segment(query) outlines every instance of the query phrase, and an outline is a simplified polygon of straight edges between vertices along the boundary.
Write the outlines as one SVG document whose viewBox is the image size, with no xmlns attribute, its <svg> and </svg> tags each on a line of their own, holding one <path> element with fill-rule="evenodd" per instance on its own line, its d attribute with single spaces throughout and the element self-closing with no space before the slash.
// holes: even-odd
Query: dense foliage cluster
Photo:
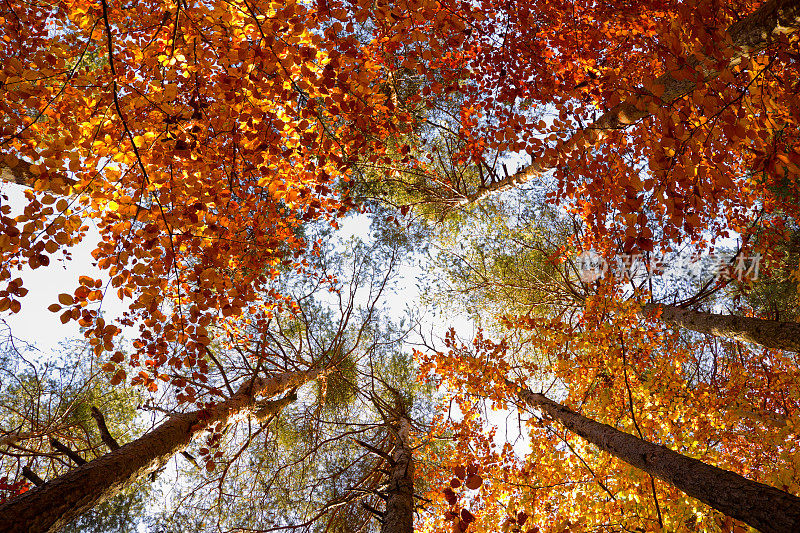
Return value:
<svg viewBox="0 0 800 533">
<path fill-rule="evenodd" d="M 7 337 L 0 384 L 0 529 L 48 532 L 107 500 L 85 523 L 130 529 L 158 475 L 178 477 L 171 503 L 140 518 L 155 530 L 306 531 L 499 531 L 520 533 L 582 531 L 797 531 L 800 523 L 800 465 L 796 438 L 800 423 L 800 330 L 797 308 L 800 171 L 800 6 L 796 0 L 627 0 L 601 3 L 432 0 L 192 0 L 11 2 L 0 8 L 0 174 L 4 187 L 24 190 L 25 205 L 12 205 L 0 188 L 0 313 L 27 313 L 25 273 L 89 251 L 102 276 L 81 275 L 73 287 L 60 287 L 48 310 L 81 327 L 85 346 L 34 362 Z M 401 320 L 387 301 L 410 293 L 393 276 L 425 260 L 422 295 L 438 312 L 434 328 L 415 311 Z M 340 224 L 357 214 L 366 225 L 361 244 L 341 239 Z M 448 328 L 458 315 L 479 326 L 469 340 Z M 126 303 L 122 317 L 104 317 L 101 304 L 113 298 Z M 588 277 L 585 258 L 616 267 Z M 699 257 L 712 254 L 714 271 L 701 272 Z M 84 242 L 91 225 L 99 228 L 99 243 Z M 187 467 L 164 469 L 181 452 Z M 692 276 L 670 273 L 669 264 L 686 266 Z"/>
</svg>

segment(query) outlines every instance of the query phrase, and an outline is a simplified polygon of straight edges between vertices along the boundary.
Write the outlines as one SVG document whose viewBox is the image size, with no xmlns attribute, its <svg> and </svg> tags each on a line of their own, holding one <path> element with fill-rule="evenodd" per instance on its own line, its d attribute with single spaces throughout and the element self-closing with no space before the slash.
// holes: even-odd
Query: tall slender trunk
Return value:
<svg viewBox="0 0 800 533">
<path fill-rule="evenodd" d="M 644 304 L 641 309 L 646 315 L 661 310 L 660 319 L 667 323 L 675 325 L 697 332 L 759 345 L 768 348 L 773 348 L 800 353 L 800 323 L 778 321 L 730 315 L 722 315 L 684 309 L 674 306 L 658 304 Z"/>
<path fill-rule="evenodd" d="M 395 436 L 395 444 L 392 458 L 394 462 L 391 466 L 391 472 L 388 483 L 386 507 L 380 533 L 413 533 L 414 493 L 414 474 L 413 451 L 410 444 L 410 432 L 411 424 L 406 414 L 398 418 L 399 427 Z"/>
<path fill-rule="evenodd" d="M 538 408 L 573 432 L 630 465 L 635 467 L 676 487 L 688 495 L 697 499 L 733 518 L 740 520 L 765 533 L 795 533 L 800 531 L 800 498 L 770 486 L 747 479 L 737 474 L 680 454 L 662 446 L 654 444 L 583 416 L 541 395 L 507 381 L 507 385 L 517 391 L 518 396 L 528 405 Z"/>
<path fill-rule="evenodd" d="M 113 496 L 145 475 L 163 466 L 170 458 L 188 445 L 196 435 L 211 424 L 218 422 L 226 422 L 232 415 L 252 409 L 256 404 L 256 396 L 270 397 L 296 387 L 317 377 L 322 371 L 311 370 L 302 372 L 287 373 L 258 378 L 242 387 L 231 397 L 203 413 L 199 411 L 173 415 L 159 426 L 136 440 L 7 501 L 0 506 L 0 530 L 4 533 L 35 533 L 56 531 L 81 514 Z"/>
<path fill-rule="evenodd" d="M 487 196 L 525 183 L 558 166 L 565 156 L 573 151 L 597 144 L 603 139 L 607 131 L 626 127 L 650 115 L 647 110 L 647 103 L 652 97 L 652 90 L 631 91 L 632 95 L 638 93 L 643 95 L 614 106 L 586 128 L 556 144 L 554 153 L 559 155 L 534 159 L 531 164 L 514 174 L 481 187 L 471 194 L 464 195 L 458 203 L 464 205 L 478 201 Z M 738 50 L 731 60 L 731 65 L 735 65 L 748 55 L 766 45 L 774 34 L 786 32 L 797 28 L 800 22 L 800 3 L 796 0 L 769 0 L 754 12 L 728 28 L 727 32 L 730 36 L 733 44 Z M 694 90 L 697 84 L 696 80 L 676 79 L 668 72 L 653 81 L 653 88 L 658 88 L 661 95 L 657 98 L 663 106 L 667 106 L 678 99 Z M 703 72 L 705 79 L 716 77 L 720 72 L 707 70 Z M 690 57 L 689 62 L 695 66 L 699 65 L 699 60 Z"/>
</svg>

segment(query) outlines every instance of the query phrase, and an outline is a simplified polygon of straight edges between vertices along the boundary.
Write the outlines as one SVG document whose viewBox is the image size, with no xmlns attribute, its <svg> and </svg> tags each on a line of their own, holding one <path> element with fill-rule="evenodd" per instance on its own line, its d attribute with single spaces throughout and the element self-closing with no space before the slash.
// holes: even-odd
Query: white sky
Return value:
<svg viewBox="0 0 800 533">
<path fill-rule="evenodd" d="M 29 292 L 21 301 L 22 309 L 18 314 L 4 314 L 3 320 L 10 328 L 12 333 L 16 338 L 36 345 L 40 350 L 47 352 L 56 347 L 61 340 L 81 336 L 77 322 L 71 321 L 63 325 L 59 319 L 60 313 L 53 313 L 47 310 L 48 306 L 57 302 L 58 294 L 66 292 L 72 293 L 78 285 L 78 276 L 84 275 L 107 280 L 105 273 L 93 265 L 91 253 L 99 239 L 99 234 L 96 227 L 90 226 L 90 230 L 82 243 L 71 249 L 73 260 L 67 261 L 60 258 L 58 253 L 52 256 L 50 265 L 33 270 L 26 266 L 14 277 L 20 276 Z M 14 184 L 3 183 L 0 187 L 0 193 L 8 195 L 12 211 L 10 216 L 14 216 L 27 204 L 22 187 Z M 110 294 L 103 300 L 102 309 L 110 317 L 120 316 L 123 310 L 123 305 L 112 291 L 106 291 Z"/>
</svg>

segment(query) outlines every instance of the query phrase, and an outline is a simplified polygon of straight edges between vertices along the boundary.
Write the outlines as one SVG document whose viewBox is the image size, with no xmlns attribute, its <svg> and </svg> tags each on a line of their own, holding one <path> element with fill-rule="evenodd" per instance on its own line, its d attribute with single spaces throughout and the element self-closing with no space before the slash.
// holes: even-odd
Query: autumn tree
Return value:
<svg viewBox="0 0 800 533">
<path fill-rule="evenodd" d="M 231 318 L 217 332 L 206 348 L 203 358 L 194 365 L 176 365 L 158 376 L 159 381 L 176 383 L 179 387 L 171 396 L 154 396 L 144 407 L 167 415 L 161 424 L 120 447 L 48 481 L 43 485 L 5 503 L 0 511 L 9 528 L 20 527 L 26 530 L 50 530 L 113 495 L 143 476 L 160 468 L 173 456 L 189 447 L 194 460 L 210 473 L 220 468 L 220 484 L 224 485 L 227 475 L 238 471 L 237 458 L 253 441 L 294 398 L 294 391 L 308 382 L 332 373 L 366 342 L 365 337 L 377 318 L 376 309 L 384 295 L 393 264 L 391 249 L 337 249 L 330 243 L 324 249 L 318 246 L 317 255 L 306 271 L 285 274 L 281 286 L 284 293 L 294 296 L 263 325 L 250 317 L 245 320 Z M 136 380 L 154 393 L 158 388 L 148 386 L 143 370 Z M 341 260 L 349 253 L 356 255 L 352 261 Z M 232 454 L 229 460 L 224 459 L 226 452 Z M 52 499 L 62 502 L 53 506 Z M 191 444 L 201 438 L 203 443 Z"/>
<path fill-rule="evenodd" d="M 214 471 L 196 470 L 189 465 L 185 485 L 171 496 L 181 506 L 167 509 L 153 519 L 156 524 L 183 524 L 183 529 L 202 531 L 209 527 L 262 529 L 285 528 L 301 531 L 339 531 L 376 530 L 392 521 L 409 525 L 420 501 L 413 498 L 427 492 L 424 478 L 415 479 L 413 462 L 421 459 L 425 449 L 442 447 L 428 440 L 427 429 L 434 412 L 430 387 L 420 386 L 415 379 L 414 362 L 402 349 L 413 324 L 395 324 L 379 309 L 342 298 L 343 294 L 322 295 L 316 304 L 305 298 L 298 298 L 304 309 L 295 319 L 281 320 L 282 346 L 312 346 L 323 361 L 337 361 L 337 366 L 312 388 L 298 391 L 292 403 L 279 412 L 268 426 L 259 428 L 244 424 L 226 432 L 220 447 L 239 451 L 219 458 Z M 334 268 L 340 281 L 360 287 L 370 302 L 384 291 L 384 279 L 370 275 L 371 268 L 385 268 L 380 251 L 386 244 L 358 253 L 359 262 L 340 261 Z M 351 315 L 375 314 L 371 320 L 352 318 L 354 326 L 343 329 L 326 316 L 343 312 Z M 421 440 L 425 446 L 411 446 Z"/>
<path fill-rule="evenodd" d="M 515 210 L 496 204 L 483 210 L 444 250 L 442 263 L 449 269 L 449 292 L 440 301 L 450 299 L 451 308 L 468 307 L 488 330 L 505 337 L 502 361 L 492 365 L 497 347 L 475 340 L 482 354 L 472 358 L 467 351 L 456 351 L 437 368 L 442 377 L 462 376 L 453 386 L 463 412 L 475 413 L 475 405 L 464 399 L 476 394 L 503 403 L 484 382 L 493 373 L 523 373 L 542 387 L 557 391 L 583 410 L 592 409 L 613 421 L 626 420 L 628 430 L 642 438 L 651 430 L 657 442 L 691 443 L 712 442 L 715 452 L 712 462 L 722 461 L 733 471 L 757 472 L 761 482 L 795 492 L 794 462 L 782 445 L 792 430 L 785 426 L 795 415 L 797 404 L 774 399 L 786 398 L 798 369 L 793 355 L 725 342 L 724 336 L 736 338 L 732 331 L 705 331 L 722 337 L 717 342 L 664 330 L 664 321 L 644 321 L 638 302 L 627 299 L 638 290 L 659 297 L 695 299 L 710 287 L 720 289 L 712 283 L 665 285 L 660 276 L 617 279 L 608 271 L 605 279 L 586 283 L 569 247 L 571 234 L 580 235 L 581 222 L 553 214 L 521 195 L 523 206 Z M 495 451 L 483 450 L 476 462 L 487 466 L 500 482 L 495 495 L 484 494 L 486 529 L 518 527 L 534 515 L 537 521 L 556 520 L 554 530 L 572 525 L 618 520 L 629 524 L 631 511 L 645 523 L 667 524 L 689 509 L 673 491 L 668 497 L 657 480 L 614 467 L 563 432 L 548 429 L 530 439 L 541 445 L 524 461 L 504 463 Z M 546 502 L 535 515 L 527 505 L 518 506 L 521 518 L 491 505 L 491 500 L 510 493 L 513 500 Z M 718 527 L 707 514 L 700 526 L 700 514 L 684 513 L 679 527 Z M 763 328 L 769 321 L 686 311 L 686 317 L 747 321 Z M 635 491 L 643 509 L 628 510 L 619 495 Z M 478 448 L 486 438 L 486 429 L 470 429 L 468 442 Z M 674 433 L 663 426 L 670 419 L 682 421 Z M 709 426 L 728 429 L 708 434 Z M 574 489 L 581 503 L 568 496 Z M 575 511 L 550 514 L 557 508 Z M 778 456 L 779 464 L 764 468 Z M 504 328 L 495 326 L 505 316 Z M 774 334 L 766 345 L 781 338 Z M 667 305 L 669 313 L 681 310 Z M 756 441 L 744 436 L 758 434 Z M 710 412 L 717 422 L 706 419 Z M 689 448 L 691 457 L 699 450 Z"/>
<path fill-rule="evenodd" d="M 474 201 L 488 193 L 531 180 L 552 169 L 558 185 L 557 198 L 573 201 L 600 233 L 618 227 L 629 243 L 647 249 L 646 240 L 636 244 L 634 234 L 645 240 L 660 216 L 671 221 L 668 238 L 696 235 L 695 229 L 712 223 L 717 211 L 709 206 L 742 206 L 745 211 L 733 211 L 726 224 L 745 228 L 747 212 L 762 193 L 764 205 L 781 205 L 760 182 L 759 172 L 768 167 L 767 176 L 793 168 L 795 93 L 779 80 L 793 74 L 797 7 L 794 2 L 767 2 L 758 6 L 730 5 L 657 6 L 644 3 L 623 8 L 586 6 L 579 12 L 562 12 L 550 6 L 492 6 L 485 21 L 474 24 L 473 33 L 480 46 L 470 67 L 481 75 L 467 108 L 474 121 L 466 128 L 478 157 L 484 148 L 528 153 L 534 160 L 518 173 L 494 180 L 490 185 L 462 193 L 462 201 Z M 494 113 L 516 98 L 531 106 L 550 106 L 554 120 L 533 122 L 523 113 Z M 740 195 L 731 185 L 743 179 L 752 183 L 753 195 Z M 656 215 L 636 221 L 643 209 L 650 210 Z M 772 100 L 767 108 L 758 102 L 763 93 Z M 694 170 L 709 167 L 712 171 L 694 175 Z M 498 27 L 507 28 L 501 37 L 495 32 Z M 566 23 L 571 31 L 562 33 Z"/>
<path fill-rule="evenodd" d="M 390 351 L 396 346 L 372 346 L 373 352 L 360 355 L 330 374 L 311 391 L 299 395 L 259 437 L 265 444 L 241 449 L 236 457 L 237 466 L 222 459 L 220 470 L 227 473 L 223 491 L 218 495 L 216 485 L 223 482 L 216 474 L 198 471 L 187 479 L 191 484 L 173 496 L 182 505 L 154 518 L 154 523 L 169 524 L 192 523 L 182 529 L 202 531 L 212 527 L 262 529 L 287 528 L 299 531 L 329 531 L 346 532 L 362 530 L 413 531 L 411 524 L 421 500 L 417 499 L 427 492 L 424 479 L 415 479 L 415 463 L 426 458 L 426 430 L 433 414 L 428 398 L 430 391 L 415 384 L 411 359 Z"/>
<path fill-rule="evenodd" d="M 794 171 L 796 94 L 778 80 L 792 78 L 797 6 L 792 2 L 767 2 L 728 26 L 720 23 L 739 6 L 704 6 L 700 9 L 661 9 L 642 4 L 621 18 L 616 10 L 586 8 L 581 16 L 571 12 L 567 20 L 574 26 L 570 39 L 560 29 L 565 19 L 550 7 L 492 6 L 484 26 L 478 21 L 472 31 L 480 47 L 469 59 L 479 81 L 463 85 L 466 95 L 461 134 L 467 137 L 463 158 L 482 168 L 487 154 L 528 152 L 533 161 L 515 174 L 496 172 L 490 183 L 453 192 L 453 201 L 468 203 L 537 178 L 555 186 L 547 193 L 581 218 L 588 227 L 582 245 L 595 248 L 608 259 L 615 252 L 665 252 L 685 237 L 697 240 L 700 227 L 723 237 L 731 227 L 747 237 L 756 229 L 772 244 L 780 239 L 786 218 L 794 214 L 786 177 Z M 521 108 L 537 107 L 559 113 L 552 121 L 535 119 Z M 654 66 L 666 72 L 655 80 L 651 74 Z M 768 93 L 771 103 L 765 108 L 758 98 Z M 750 143 L 755 138 L 764 139 L 762 149 Z M 526 104 L 517 111 L 511 104 L 519 100 Z M 499 39 L 495 32 L 497 27 L 507 28 Z M 754 216 L 760 206 L 767 216 Z M 735 183 L 749 184 L 740 188 L 728 186 Z M 589 50 L 580 43 L 592 42 Z M 716 205 L 724 208 L 720 218 Z"/>
<path fill-rule="evenodd" d="M 626 462 L 676 486 L 688 494 L 762 531 L 793 531 L 800 523 L 800 498 L 766 485 L 751 481 L 734 473 L 714 467 L 676 453 L 663 446 L 657 446 L 619 431 L 605 424 L 600 424 L 556 403 L 542 395 L 524 389 L 516 392 L 522 400 L 531 406 L 538 407 L 545 413 L 582 437 Z"/>
<path fill-rule="evenodd" d="M 743 411 L 723 407 L 731 400 L 715 390 L 715 382 L 686 384 L 680 375 L 685 361 L 679 346 L 661 337 L 650 350 L 634 343 L 637 335 L 647 338 L 653 332 L 622 334 L 625 344 L 605 345 L 601 334 L 583 335 L 573 330 L 552 343 L 537 347 L 529 342 L 521 354 L 505 343 L 497 344 L 480 337 L 466 345 L 449 336 L 448 349 L 433 358 L 441 377 L 457 387 L 456 399 L 462 412 L 470 414 L 455 429 L 470 446 L 469 454 L 485 469 L 492 491 L 483 493 L 477 531 L 492 530 L 506 525 L 518 524 L 518 511 L 529 527 L 552 523 L 553 529 L 614 523 L 627 528 L 654 526 L 692 530 L 714 530 L 725 524 L 725 518 L 703 510 L 657 479 L 675 482 L 636 462 L 637 455 L 620 458 L 656 477 L 656 483 L 640 472 L 597 453 L 574 438 L 576 427 L 568 423 L 566 432 L 553 427 L 553 421 L 564 421 L 559 409 L 593 425 L 587 411 L 636 436 L 632 441 L 655 441 L 657 449 L 680 447 L 681 454 L 737 472 L 744 468 L 751 478 L 769 481 L 758 490 L 766 491 L 797 486 L 797 481 L 790 481 L 793 459 L 783 450 L 785 429 L 770 428 L 766 420 L 747 429 L 742 423 Z M 543 414 L 528 418 L 530 451 L 516 459 L 510 445 L 495 450 L 487 420 L 470 397 L 490 399 L 495 408 L 525 403 L 528 394 L 506 379 L 505 375 L 521 375 L 576 406 L 572 411 L 545 399 L 531 403 Z M 745 506 L 712 506 L 767 531 L 770 518 L 738 514 Z M 549 368 L 529 352 L 538 349 L 552 353 Z M 757 442 L 741 442 L 735 434 L 750 435 L 754 426 L 761 437 Z M 791 531 L 792 506 L 788 504 L 783 509 L 789 521 L 776 530 Z M 596 434 L 587 437 L 604 450 L 608 439 L 598 439 Z M 711 504 L 702 491 L 693 493 L 679 484 L 680 489 Z M 777 491 L 786 502 L 797 501 L 790 493 Z M 734 369 L 730 377 L 736 379 L 746 374 Z M 672 358 L 657 355 L 660 349 L 668 350 Z M 732 488 L 720 493 L 745 494 Z M 482 380 L 473 375 L 479 366 Z M 601 359 L 589 358 L 595 352 Z M 550 405 L 558 412 L 548 412 Z"/>
<path fill-rule="evenodd" d="M 563 262 L 554 261 L 566 240 L 558 240 L 560 226 L 566 236 L 577 227 L 569 223 L 559 226 L 538 211 L 513 232 L 510 224 L 488 216 L 488 225 L 473 225 L 467 235 L 477 235 L 475 243 L 464 238 L 446 251 L 453 293 L 464 292 L 463 301 L 473 304 L 483 325 L 506 339 L 502 346 L 503 360 L 493 366 L 494 350 L 476 339 L 481 355 L 471 358 L 466 351 L 457 351 L 438 368 L 441 376 L 462 376 L 454 385 L 458 398 L 479 392 L 502 403 L 475 374 L 478 368 L 482 377 L 514 371 L 533 378 L 539 386 L 565 394 L 582 409 L 594 409 L 613 420 L 628 419 L 628 429 L 640 436 L 654 430 L 658 442 L 692 443 L 709 439 L 707 424 L 729 429 L 717 432 L 711 441 L 735 472 L 743 467 L 764 477 L 763 465 L 780 456 L 780 461 L 767 476 L 767 483 L 793 491 L 797 481 L 789 481 L 795 464 L 783 449 L 789 419 L 795 415 L 797 404 L 774 402 L 775 395 L 785 398 L 798 369 L 793 355 L 722 342 L 711 342 L 664 330 L 664 321 L 644 321 L 637 301 L 620 300 L 619 279 L 586 284 L 579 277 L 579 270 L 568 254 Z M 531 440 L 567 448 L 567 453 L 549 448 L 531 454 L 526 465 L 496 467 L 495 476 L 503 476 L 500 493 L 530 486 L 532 494 L 520 496 L 521 502 L 533 497 L 554 507 L 576 509 L 576 501 L 563 499 L 568 491 L 546 489 L 582 483 L 598 483 L 585 509 L 557 516 L 562 521 L 598 515 L 598 520 L 630 519 L 617 495 L 632 490 L 628 482 L 609 481 L 617 476 L 638 477 L 585 453 L 568 435 L 548 431 Z M 656 506 L 634 512 L 662 525 L 681 513 L 674 496 L 657 496 L 656 482 L 643 480 L 637 497 Z M 763 329 L 770 321 L 686 311 L 686 317 L 708 317 L 709 324 L 718 320 L 747 321 Z M 676 433 L 664 435 L 664 420 L 674 417 L 683 421 Z M 487 452 L 478 462 L 485 464 L 502 463 L 497 456 Z M 738 440 L 756 431 L 760 438 L 743 446 Z M 705 332 L 735 339 L 732 331 L 710 331 Z M 481 431 L 470 433 L 471 442 L 486 439 Z M 765 344 L 780 340 L 780 335 L 765 336 Z M 663 510 L 663 497 L 673 502 L 671 510 Z M 474 406 L 465 400 L 461 408 L 474 413 Z M 693 295 L 697 288 L 683 287 L 685 297 Z M 703 420 L 712 411 L 719 422 Z M 505 513 L 495 508 L 492 520 Z M 503 328 L 495 326 L 499 318 L 505 319 Z M 648 288 L 660 286 L 657 278 Z M 519 212 L 509 220 L 520 221 Z M 681 309 L 667 306 L 670 313 Z"/>
<path fill-rule="evenodd" d="M 201 359 L 208 341 L 208 326 L 225 317 L 269 312 L 282 302 L 270 283 L 289 264 L 302 269 L 302 257 L 314 245 L 301 237 L 300 225 L 309 220 L 334 220 L 353 206 L 345 194 L 355 160 L 382 157 L 386 138 L 409 127 L 416 120 L 384 91 L 388 75 L 379 52 L 385 43 L 415 31 L 416 41 L 406 46 L 441 49 L 464 41 L 461 17 L 429 3 L 411 3 L 394 9 L 333 1 L 317 5 L 257 3 L 142 6 L 131 12 L 110 4 L 9 5 L 3 40 L 2 166 L 4 179 L 29 187 L 29 203 L 19 215 L 10 216 L 10 206 L 3 205 L 3 278 L 9 283 L 0 303 L 4 310 L 19 311 L 26 290 L 12 269 L 47 267 L 52 255 L 81 240 L 87 219 L 96 220 L 103 236 L 93 255 L 121 299 L 132 299 L 123 325 L 141 327 L 141 335 L 128 359 L 133 367 L 155 360 L 157 367 L 176 364 L 165 355 L 164 342 L 181 345 L 185 364 Z M 104 295 L 103 282 L 83 275 L 76 291 L 64 293 L 51 308 L 66 322 L 76 319 L 94 341 L 95 353 L 109 352 L 116 364 L 123 355 L 112 348 L 119 327 L 105 322 L 95 308 Z M 435 70 L 447 64 L 424 53 L 418 68 Z M 440 13 L 434 28 L 428 14 Z"/>
<path fill-rule="evenodd" d="M 302 317 L 303 306 L 280 279 L 293 271 L 323 285 L 334 281 L 314 274 L 314 257 L 324 245 L 304 233 L 303 222 L 322 219 L 332 224 L 354 204 L 348 193 L 375 192 L 405 209 L 424 200 L 437 203 L 436 217 L 513 185 L 541 177 L 549 199 L 580 219 L 586 230 L 579 245 L 608 257 L 619 251 L 665 252 L 685 238 L 698 248 L 731 229 L 748 238 L 759 220 L 763 249 L 784 238 L 787 221 L 796 216 L 797 124 L 797 1 L 686 3 L 640 2 L 596 5 L 412 0 L 390 4 L 326 0 L 314 3 L 251 1 L 118 6 L 103 0 L 50 5 L 11 3 L 3 14 L 0 126 L 0 171 L 4 180 L 28 187 L 28 203 L 18 215 L 2 204 L 0 311 L 19 312 L 27 290 L 14 269 L 48 267 L 52 257 L 82 239 L 89 219 L 97 222 L 103 237 L 93 254 L 120 298 L 130 299 L 129 312 L 119 323 L 108 323 L 96 310 L 106 291 L 103 280 L 84 276 L 51 307 L 66 322 L 78 320 L 114 386 L 124 381 L 153 392 L 165 387 L 171 412 L 165 424 L 132 443 L 55 479 L 64 484 L 128 453 L 149 436 L 172 431 L 171 444 L 155 455 L 140 454 L 141 469 L 155 468 L 202 430 L 226 426 L 236 412 L 258 412 L 258 394 L 290 401 L 290 389 L 335 367 L 336 349 L 305 357 L 300 350 L 264 352 L 280 316 Z M 701 442 L 725 461 L 736 460 L 735 437 L 727 433 L 715 449 L 717 431 L 695 422 L 685 433 L 658 434 L 654 420 L 682 391 L 694 414 L 747 393 L 766 394 L 778 367 L 795 376 L 791 361 L 775 354 L 752 384 L 737 372 L 703 393 L 667 360 L 690 362 L 692 340 L 671 337 L 643 320 L 612 284 L 583 296 L 583 311 L 571 317 L 528 316 L 513 326 L 531 332 L 538 355 L 508 362 L 498 352 L 440 365 L 456 387 L 480 387 L 477 368 L 499 386 L 515 371 L 531 375 L 539 364 L 571 403 L 624 419 L 644 440 L 673 439 L 689 447 Z M 631 505 L 604 481 L 595 479 L 625 524 L 679 523 L 687 502 L 665 519 L 654 479 L 649 480 L 654 508 Z M 561 272 L 540 262 L 537 293 L 560 305 L 574 296 L 553 281 Z M 140 329 L 128 352 L 115 344 L 123 325 Z M 34 489 L 6 503 L 29 501 L 46 490 Z M 586 517 L 599 525 L 607 517 L 595 507 Z M 649 405 L 645 400 L 649 387 L 665 387 Z M 376 182 L 361 190 L 349 184 L 356 178 Z M 623 474 L 620 489 L 640 495 Z M 532 503 L 542 517 L 557 512 Z M 516 157 L 509 172 L 500 156 Z M 500 461 L 483 440 L 481 452 Z M 471 523 L 459 510 L 455 525 Z M 394 431 L 394 450 L 405 447 Z"/>
<path fill-rule="evenodd" d="M 430 25 L 429 8 L 445 15 L 436 23 L 449 23 L 413 46 L 441 48 L 463 41 L 463 24 L 438 6 L 427 6 L 424 13 L 411 4 L 394 11 L 383 6 L 363 7 L 345 2 L 325 2 L 315 5 L 270 3 L 141 5 L 131 12 L 103 1 L 99 4 L 11 4 L 4 13 L 2 89 L 6 96 L 0 113 L 3 180 L 28 187 L 29 203 L 18 216 L 3 204 L 3 279 L 8 282 L 0 303 L 3 311 L 19 312 L 26 291 L 13 269 L 48 267 L 51 256 L 82 239 L 88 219 L 95 219 L 103 237 L 93 255 L 121 299 L 131 298 L 129 312 L 118 325 L 107 323 L 95 308 L 104 296 L 103 281 L 82 275 L 77 290 L 63 293 L 49 309 L 61 313 L 62 322 L 79 321 L 98 356 L 108 351 L 104 365 L 113 386 L 128 380 L 153 392 L 161 381 L 169 384 L 171 397 L 202 408 L 173 415 L 149 437 L 171 431 L 170 446 L 143 459 L 142 469 L 155 468 L 209 421 L 224 423 L 232 410 L 251 409 L 259 392 L 272 396 L 325 370 L 299 361 L 283 360 L 291 369 L 271 381 L 258 366 L 236 371 L 222 389 L 223 368 L 213 379 L 212 333 L 228 327 L 235 344 L 254 346 L 268 331 L 273 315 L 296 310 L 296 303 L 278 293 L 272 280 L 291 268 L 307 273 L 303 253 L 316 250 L 300 235 L 303 222 L 316 219 L 332 220 L 351 208 L 343 196 L 352 162 L 366 153 L 381 154 L 381 137 L 406 128 L 409 115 L 397 109 L 381 88 L 387 76 L 374 53 L 383 39 Z M 127 354 L 113 344 L 121 326 L 139 326 L 140 334 Z M 96 471 L 97 462 L 57 478 L 63 482 Z M 213 407 L 205 406 L 207 393 L 222 399 Z M 354 18 L 366 30 L 367 40 L 353 28 Z M 114 451 L 98 461 L 114 464 Z M 232 325 L 246 313 L 245 328 Z M 122 473 L 105 479 L 127 479 Z"/>
<path fill-rule="evenodd" d="M 643 301 L 641 311 L 644 320 L 656 320 L 699 333 L 749 343 L 768 348 L 797 351 L 798 325 L 791 321 L 775 321 L 766 316 L 753 316 L 753 309 L 736 293 L 770 294 L 791 283 L 783 280 L 778 287 L 770 287 L 770 279 L 779 276 L 785 280 L 792 273 L 779 263 L 773 266 L 770 257 L 751 256 L 742 245 L 735 251 L 719 247 L 703 258 L 689 254 L 694 246 L 686 245 L 671 254 L 626 254 L 620 242 L 608 259 L 581 244 L 588 230 L 577 216 L 559 214 L 531 191 L 486 203 L 453 230 L 438 229 L 435 260 L 443 272 L 439 282 L 427 289 L 439 305 L 465 309 L 485 327 L 492 327 L 496 321 L 521 315 L 558 317 L 571 322 L 583 314 L 589 298 L 613 298 Z M 726 308 L 725 312 L 707 312 L 715 308 Z"/>
</svg>

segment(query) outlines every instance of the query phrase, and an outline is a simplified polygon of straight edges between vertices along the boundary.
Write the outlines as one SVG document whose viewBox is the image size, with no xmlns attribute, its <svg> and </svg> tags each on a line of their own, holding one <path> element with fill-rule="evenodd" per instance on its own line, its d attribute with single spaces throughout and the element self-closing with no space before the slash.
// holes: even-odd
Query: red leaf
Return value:
<svg viewBox="0 0 800 533">
<path fill-rule="evenodd" d="M 465 484 L 468 489 L 474 490 L 480 487 L 483 483 L 482 477 L 476 474 L 473 474 L 468 477 Z"/>
<path fill-rule="evenodd" d="M 476 520 L 476 517 L 470 512 L 466 509 L 462 509 L 461 514 L 461 520 L 468 525 Z"/>
</svg>

